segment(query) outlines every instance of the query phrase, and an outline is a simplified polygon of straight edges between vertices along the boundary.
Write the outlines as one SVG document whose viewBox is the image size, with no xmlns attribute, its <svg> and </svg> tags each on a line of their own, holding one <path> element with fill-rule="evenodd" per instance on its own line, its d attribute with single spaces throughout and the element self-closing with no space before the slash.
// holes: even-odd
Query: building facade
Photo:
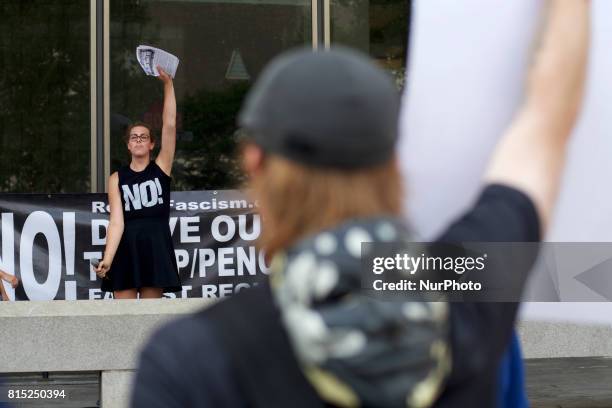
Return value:
<svg viewBox="0 0 612 408">
<path fill-rule="evenodd" d="M 155 79 L 144 75 L 135 58 L 136 46 L 144 44 L 164 49 L 178 56 L 180 61 L 175 81 L 178 106 L 178 138 L 174 177 L 174 190 L 219 189 L 234 188 L 240 185 L 241 177 L 234 158 L 236 128 L 235 118 L 246 92 L 267 62 L 280 53 L 297 45 L 321 49 L 337 44 L 347 45 L 367 53 L 395 76 L 399 88 L 403 85 L 406 56 L 410 7 L 408 0 L 21 0 L 0 1 L 0 189 L 1 193 L 79 193 L 104 191 L 107 176 L 129 160 L 122 136 L 127 125 L 136 121 L 147 121 L 159 132 L 161 127 L 162 87 Z"/>
</svg>

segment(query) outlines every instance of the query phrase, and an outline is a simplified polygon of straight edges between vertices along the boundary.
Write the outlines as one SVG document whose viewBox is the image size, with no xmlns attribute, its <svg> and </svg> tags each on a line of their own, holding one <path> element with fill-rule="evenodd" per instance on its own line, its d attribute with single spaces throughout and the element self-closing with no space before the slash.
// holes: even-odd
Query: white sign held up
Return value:
<svg viewBox="0 0 612 408">
<path fill-rule="evenodd" d="M 173 78 L 175 77 L 179 62 L 178 57 L 161 49 L 145 45 L 139 45 L 136 50 L 136 56 L 139 63 L 146 75 L 153 76 L 160 76 L 157 70 L 157 66 L 159 66 Z"/>
</svg>

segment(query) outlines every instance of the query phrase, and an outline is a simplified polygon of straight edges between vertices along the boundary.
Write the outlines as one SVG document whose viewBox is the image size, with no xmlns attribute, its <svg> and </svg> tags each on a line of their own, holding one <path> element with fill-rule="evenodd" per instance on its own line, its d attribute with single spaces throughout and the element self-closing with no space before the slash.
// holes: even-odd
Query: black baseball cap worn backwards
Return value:
<svg viewBox="0 0 612 408">
<path fill-rule="evenodd" d="M 289 51 L 275 58 L 264 70 L 248 94 L 238 118 L 238 123 L 264 151 L 285 157 L 290 160 L 313 166 L 346 169 L 368 167 L 384 163 L 392 157 L 397 139 L 397 133 L 400 96 L 389 74 L 374 64 L 368 56 L 344 47 L 333 47 L 327 51 L 316 51 L 306 48 Z"/>
</svg>

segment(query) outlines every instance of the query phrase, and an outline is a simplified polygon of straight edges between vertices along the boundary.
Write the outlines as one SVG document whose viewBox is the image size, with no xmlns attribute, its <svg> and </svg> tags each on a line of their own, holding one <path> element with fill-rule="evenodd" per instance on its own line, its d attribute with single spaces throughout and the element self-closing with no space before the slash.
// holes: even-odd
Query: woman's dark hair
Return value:
<svg viewBox="0 0 612 408">
<path fill-rule="evenodd" d="M 130 136 L 131 132 L 134 127 L 142 127 L 146 128 L 149 132 L 150 137 L 150 141 L 155 144 L 156 139 L 155 134 L 152 128 L 152 126 L 144 122 L 134 122 L 128 126 L 124 135 L 124 142 L 127 144 L 129 141 Z"/>
</svg>

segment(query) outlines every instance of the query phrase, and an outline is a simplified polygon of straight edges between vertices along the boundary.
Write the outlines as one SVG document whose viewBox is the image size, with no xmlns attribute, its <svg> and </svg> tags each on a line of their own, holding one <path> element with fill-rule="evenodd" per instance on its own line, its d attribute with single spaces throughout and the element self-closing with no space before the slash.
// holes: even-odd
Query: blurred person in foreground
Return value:
<svg viewBox="0 0 612 408">
<path fill-rule="evenodd" d="M 401 181 L 394 153 L 399 97 L 390 79 L 363 55 L 339 47 L 328 52 L 293 51 L 276 58 L 264 71 L 247 98 L 238 120 L 251 136 L 243 148 L 243 163 L 251 181 L 252 195 L 259 200 L 264 225 L 260 245 L 272 261 L 269 280 L 198 313 L 170 323 L 155 333 L 142 352 L 132 397 L 133 407 L 429 407 L 495 407 L 499 361 L 511 338 L 517 303 L 430 303 L 423 301 L 388 302 L 364 295 L 361 289 L 360 242 L 410 242 L 414 237 L 401 220 Z M 543 235 L 555 202 L 566 146 L 581 104 L 589 39 L 589 2 L 554 0 L 550 7 L 547 27 L 528 79 L 524 103 L 497 148 L 486 177 L 482 193 L 472 209 L 450 226 L 438 240 L 445 242 L 482 241 L 539 241 Z"/>
</svg>

